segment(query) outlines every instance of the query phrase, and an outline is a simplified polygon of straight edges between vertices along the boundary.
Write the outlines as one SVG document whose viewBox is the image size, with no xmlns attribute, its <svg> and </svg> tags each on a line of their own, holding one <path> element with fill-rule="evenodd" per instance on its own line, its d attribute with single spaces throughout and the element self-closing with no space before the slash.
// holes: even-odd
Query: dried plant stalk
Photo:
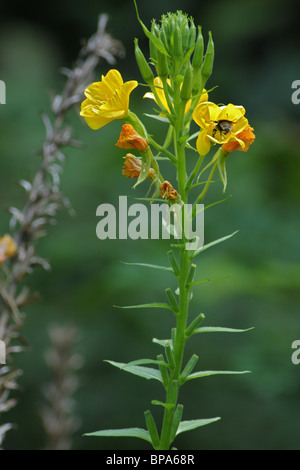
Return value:
<svg viewBox="0 0 300 470">
<path fill-rule="evenodd" d="M 6 359 L 7 365 L 0 366 L 0 447 L 3 442 L 6 433 L 13 425 L 4 423 L 2 413 L 9 411 L 16 403 L 16 399 L 11 397 L 11 392 L 18 388 L 17 379 L 21 372 L 13 367 L 13 354 L 24 350 L 28 346 L 25 340 L 20 334 L 25 318 L 22 308 L 36 299 L 36 294 L 32 294 L 24 282 L 24 278 L 38 266 L 48 269 L 49 263 L 37 254 L 36 249 L 37 240 L 46 234 L 48 226 L 54 223 L 58 211 L 63 204 L 69 206 L 60 189 L 60 176 L 62 172 L 65 156 L 62 150 L 65 146 L 74 147 L 82 145 L 72 137 L 72 130 L 70 126 L 65 124 L 66 113 L 83 100 L 83 92 L 87 85 L 93 81 L 95 69 L 101 59 L 105 59 L 109 64 L 114 64 L 117 56 L 123 56 L 124 52 L 122 45 L 105 32 L 107 21 L 107 15 L 100 15 L 97 32 L 85 43 L 79 53 L 78 59 L 73 69 L 62 69 L 67 78 L 66 85 L 60 95 L 51 94 L 51 111 L 54 116 L 50 117 L 44 112 L 42 116 L 46 131 L 46 135 L 41 152 L 41 165 L 31 183 L 24 180 L 19 182 L 26 192 L 26 201 L 24 207 L 20 209 L 14 207 L 10 208 L 11 218 L 10 226 L 17 248 L 17 254 L 6 262 L 0 265 L 0 339 L 6 344 Z"/>
<path fill-rule="evenodd" d="M 78 331 L 74 326 L 70 325 L 63 326 L 57 325 L 52 325 L 49 330 L 49 334 L 51 342 L 51 346 L 46 355 L 46 361 L 51 372 L 51 381 L 44 388 L 44 394 L 49 405 L 43 407 L 41 414 L 47 439 L 46 450 L 70 450 L 72 446 L 72 438 L 74 433 L 78 428 L 80 424 L 79 420 L 74 414 L 75 402 L 73 396 L 78 387 L 78 380 L 76 372 L 82 365 L 82 357 L 74 351 L 78 336 Z"/>
</svg>

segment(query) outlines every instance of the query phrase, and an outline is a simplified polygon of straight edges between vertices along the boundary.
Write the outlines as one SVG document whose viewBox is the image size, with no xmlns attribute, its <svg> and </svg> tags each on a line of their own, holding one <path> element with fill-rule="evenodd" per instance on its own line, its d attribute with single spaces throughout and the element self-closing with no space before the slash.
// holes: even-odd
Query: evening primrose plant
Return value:
<svg viewBox="0 0 300 470">
<path fill-rule="evenodd" d="M 140 19 L 136 8 L 139 21 L 149 41 L 150 57 L 147 61 L 135 39 L 135 55 L 144 83 L 148 88 L 142 99 L 152 99 L 156 114 L 146 116 L 160 121 L 166 130 L 164 139 L 156 138 L 148 131 L 144 122 L 129 108 L 130 96 L 139 83 L 134 80 L 124 82 L 119 70 L 111 70 L 99 81 L 90 85 L 85 91 L 86 100 L 82 102 L 81 114 L 92 129 L 99 129 L 114 120 L 120 119 L 123 123 L 120 136 L 116 143 L 119 148 L 136 152 L 125 154 L 123 175 L 136 180 L 134 187 L 148 182 L 144 202 L 152 204 L 158 201 L 181 208 L 189 204 L 193 207 L 188 214 L 181 212 L 182 224 L 184 217 L 194 218 L 212 183 L 215 173 L 219 174 L 224 192 L 227 184 L 226 165 L 233 150 L 247 152 L 255 137 L 246 117 L 244 108 L 233 104 L 219 105 L 211 101 L 212 92 L 206 84 L 212 73 L 214 57 L 214 45 L 211 33 L 205 48 L 200 26 L 196 28 L 193 19 L 180 11 L 163 15 L 160 22 L 153 20 L 150 31 Z M 89 436 L 123 436 L 144 439 L 156 450 L 169 450 L 178 434 L 218 421 L 219 417 L 183 420 L 183 405 L 179 400 L 180 389 L 185 383 L 195 379 L 218 374 L 242 374 L 248 371 L 194 371 L 198 358 L 195 353 L 189 359 L 184 356 L 185 344 L 191 336 L 207 332 L 220 332 L 233 333 L 247 331 L 221 327 L 199 326 L 205 317 L 203 313 L 193 314 L 190 310 L 193 290 L 203 281 L 195 279 L 196 271 L 196 259 L 206 250 L 230 238 L 233 234 L 228 235 L 202 246 L 196 243 L 193 250 L 187 243 L 186 233 L 181 233 L 181 239 L 172 240 L 168 254 L 170 266 L 160 266 L 143 263 L 130 263 L 138 268 L 161 270 L 173 275 L 177 281 L 176 291 L 166 287 L 166 303 L 155 302 L 121 308 L 160 308 L 171 310 L 174 315 L 174 325 L 168 339 L 152 339 L 164 351 L 154 359 L 140 359 L 127 363 L 108 361 L 111 365 L 138 376 L 159 381 L 163 387 L 165 396 L 163 401 L 153 400 L 152 405 L 162 409 L 161 423 L 156 422 L 150 410 L 145 411 L 146 428 L 109 429 L 87 434 Z M 169 181 L 169 177 L 168 164 L 176 168 L 176 179 Z M 194 120 L 193 126 L 197 132 L 192 133 L 191 125 Z M 191 164 L 193 170 L 187 170 Z M 187 158 L 192 163 L 187 165 Z"/>
</svg>

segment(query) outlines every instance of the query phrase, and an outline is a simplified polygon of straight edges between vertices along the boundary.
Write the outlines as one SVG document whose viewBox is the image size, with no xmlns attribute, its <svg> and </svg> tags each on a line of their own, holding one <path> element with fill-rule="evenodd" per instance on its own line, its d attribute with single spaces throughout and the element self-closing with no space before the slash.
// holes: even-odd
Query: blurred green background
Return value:
<svg viewBox="0 0 300 470">
<path fill-rule="evenodd" d="M 184 405 L 184 419 L 222 417 L 220 422 L 179 436 L 175 445 L 180 449 L 299 449 L 300 389 L 300 367 L 291 363 L 292 341 L 300 338 L 299 309 L 300 260 L 299 255 L 300 106 L 291 103 L 291 83 L 300 78 L 299 2 L 290 0 L 199 1 L 193 0 L 139 1 L 140 16 L 149 27 L 152 16 L 158 18 L 165 12 L 182 9 L 194 17 L 196 24 L 201 24 L 206 38 L 210 29 L 213 33 L 216 50 L 214 73 L 208 86 L 218 86 L 210 97 L 215 102 L 242 104 L 246 107 L 248 120 L 255 129 L 256 141 L 248 153 L 236 152 L 231 155 L 227 166 L 229 182 L 227 192 L 233 198 L 205 212 L 205 237 L 208 242 L 240 229 L 234 238 L 204 253 L 198 262 L 198 279 L 231 275 L 227 280 L 204 283 L 195 290 L 192 313 L 205 312 L 205 325 L 255 329 L 240 335 L 213 334 L 193 337 L 188 345 L 187 354 L 196 353 L 200 356 L 196 369 L 251 369 L 252 375 L 210 377 L 187 384 L 182 390 L 181 401 Z M 118 371 L 102 361 L 106 359 L 124 362 L 143 357 L 154 357 L 162 351 L 151 341 L 153 337 L 167 338 L 173 323 L 172 315 L 160 310 L 117 310 L 112 305 L 127 305 L 165 299 L 164 288 L 174 286 L 173 278 L 163 273 L 126 266 L 119 261 L 167 263 L 165 241 L 99 241 L 96 237 L 96 207 L 103 202 L 115 203 L 119 195 L 131 194 L 132 182 L 121 175 L 123 152 L 115 146 L 122 122 L 116 121 L 98 132 L 90 131 L 75 112 L 69 116 L 76 137 L 85 143 L 85 150 L 69 150 L 61 185 L 77 214 L 73 218 L 64 210 L 59 214 L 58 223 L 39 244 L 39 253 L 51 261 L 51 273 L 38 270 L 28 280 L 33 290 L 41 292 L 41 300 L 26 309 L 27 319 L 23 332 L 31 345 L 31 351 L 18 356 L 16 364 L 23 369 L 18 405 L 6 418 L 17 424 L 17 429 L 7 433 L 6 449 L 41 449 L 46 443 L 39 411 L 43 403 L 42 386 L 50 379 L 43 355 L 49 345 L 47 329 L 54 322 L 75 324 L 81 331 L 77 349 L 86 362 L 79 372 L 80 387 L 76 395 L 76 413 L 82 424 L 74 438 L 73 449 L 145 449 L 147 444 L 140 440 L 82 438 L 83 433 L 108 428 L 144 426 L 143 412 L 150 407 L 157 417 L 160 412 L 149 403 L 153 399 L 164 399 L 162 388 L 156 383 Z M 16 183 L 18 179 L 31 177 L 40 164 L 36 152 L 42 145 L 44 131 L 39 112 L 49 110 L 48 89 L 60 92 L 64 82 L 58 68 L 73 65 L 82 38 L 87 38 L 95 31 L 99 13 L 106 12 L 110 15 L 108 31 L 125 45 L 127 57 L 116 64 L 125 80 L 141 79 L 134 59 L 132 38 L 137 37 L 146 55 L 148 50 L 131 0 L 55 1 L 35 4 L 34 9 L 8 2 L 1 7 L 0 30 L 0 77 L 7 85 L 7 104 L 0 106 L 1 168 L 0 198 L 1 204 L 0 233 L 7 233 L 9 217 L 5 208 L 11 205 L 22 206 L 25 196 Z M 152 112 L 152 102 L 141 99 L 145 90 L 140 87 L 131 94 L 131 109 L 140 114 Z M 222 198 L 222 183 L 216 183 L 205 202 L 209 203 Z M 153 134 L 162 130 L 154 121 L 144 118 Z M 144 188 L 138 188 L 134 195 L 145 196 Z M 103 62 L 99 74 L 111 68 Z"/>
</svg>

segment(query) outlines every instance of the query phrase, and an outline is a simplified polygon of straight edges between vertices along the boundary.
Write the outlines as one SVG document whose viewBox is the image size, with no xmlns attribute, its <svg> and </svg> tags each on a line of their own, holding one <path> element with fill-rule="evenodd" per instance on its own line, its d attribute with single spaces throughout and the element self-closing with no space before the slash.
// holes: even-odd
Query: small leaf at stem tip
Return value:
<svg viewBox="0 0 300 470">
<path fill-rule="evenodd" d="M 161 406 L 167 409 L 171 409 L 175 407 L 176 406 L 172 403 L 164 403 L 158 400 L 153 400 L 152 399 L 151 404 L 157 406 Z"/>
<path fill-rule="evenodd" d="M 160 340 L 156 338 L 154 338 L 153 337 L 152 342 L 161 346 L 165 348 L 165 347 L 169 345 L 170 345 L 172 349 L 173 348 L 172 341 L 171 339 Z"/>
<path fill-rule="evenodd" d="M 122 429 L 112 429 L 97 431 L 98 432 L 88 433 L 84 434 L 84 436 L 91 437 L 134 437 L 138 438 L 143 439 L 151 443 L 150 433 L 146 430 L 141 428 L 124 428 Z"/>
</svg>

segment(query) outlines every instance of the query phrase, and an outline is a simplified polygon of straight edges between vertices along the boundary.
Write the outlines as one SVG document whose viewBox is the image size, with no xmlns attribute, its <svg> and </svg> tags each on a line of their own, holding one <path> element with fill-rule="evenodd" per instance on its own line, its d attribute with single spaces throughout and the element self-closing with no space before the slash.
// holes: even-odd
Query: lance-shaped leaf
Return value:
<svg viewBox="0 0 300 470">
<path fill-rule="evenodd" d="M 184 432 L 192 430 L 212 423 L 220 420 L 221 418 L 219 417 L 215 417 L 217 418 L 205 419 L 199 419 L 195 420 L 183 421 L 179 424 L 176 434 L 176 436 Z"/>
<path fill-rule="evenodd" d="M 169 55 L 166 49 L 161 41 L 151 32 L 150 32 L 141 20 L 139 16 L 136 0 L 134 0 L 135 7 L 138 21 L 139 21 L 143 29 L 144 33 L 148 38 L 160 52 L 162 52 L 164 55 L 169 56 Z"/>
<path fill-rule="evenodd" d="M 126 306 L 120 306 L 114 305 L 115 308 L 128 309 L 134 309 L 153 308 L 158 308 L 167 309 L 173 311 L 173 310 L 169 304 L 165 303 L 157 303 L 153 302 L 155 303 L 142 304 L 138 305 Z"/>
<path fill-rule="evenodd" d="M 195 257 L 199 254 L 212 247 L 230 238 L 235 235 L 238 231 L 236 231 L 231 234 L 216 240 L 207 244 L 195 251 L 194 256 Z"/>
<path fill-rule="evenodd" d="M 106 360 L 105 362 L 107 362 L 113 366 L 125 371 L 144 378 L 148 380 L 154 379 L 163 382 L 161 374 L 159 370 L 147 367 L 133 365 L 129 365 L 125 363 L 121 363 L 113 361 Z"/>
<path fill-rule="evenodd" d="M 158 447 L 159 443 L 159 437 L 155 421 L 152 414 L 150 410 L 148 410 L 143 414 L 145 414 L 145 418 L 148 431 L 151 438 L 151 441 L 154 448 L 155 449 Z"/>
<path fill-rule="evenodd" d="M 151 440 L 150 435 L 148 431 L 142 428 L 124 428 L 122 429 L 115 429 L 101 430 L 96 432 L 83 434 L 85 435 L 83 436 L 94 437 L 133 437 L 143 439 L 151 443 Z"/>
<path fill-rule="evenodd" d="M 192 333 L 192 334 L 205 333 L 216 332 L 235 333 L 240 333 L 249 331 L 255 328 L 253 327 L 246 329 L 238 329 L 223 327 L 202 327 L 195 329 Z"/>
<path fill-rule="evenodd" d="M 133 187 L 134 188 L 144 181 L 148 176 L 151 165 L 152 155 L 151 151 L 149 149 L 142 152 L 141 151 L 142 161 L 140 173 L 138 179 L 136 183 Z"/>
<path fill-rule="evenodd" d="M 133 266 L 149 268 L 159 270 L 170 272 L 173 272 L 173 270 L 171 267 L 156 265 L 144 263 L 131 263 L 120 261 L 124 264 L 129 266 Z M 153 200 L 151 199 L 150 199 L 148 200 Z"/>
<path fill-rule="evenodd" d="M 169 124 L 169 120 L 166 118 L 159 115 L 156 115 L 144 113 L 144 115 L 151 118 L 162 122 L 167 123 Z M 160 112 L 162 111 L 157 111 Z"/>
<path fill-rule="evenodd" d="M 244 371 L 201 371 L 190 374 L 186 379 L 186 381 L 198 378 L 200 378 L 215 375 L 239 375 L 249 373 L 251 373 L 251 371 L 246 371 L 248 370 Z"/>
</svg>

